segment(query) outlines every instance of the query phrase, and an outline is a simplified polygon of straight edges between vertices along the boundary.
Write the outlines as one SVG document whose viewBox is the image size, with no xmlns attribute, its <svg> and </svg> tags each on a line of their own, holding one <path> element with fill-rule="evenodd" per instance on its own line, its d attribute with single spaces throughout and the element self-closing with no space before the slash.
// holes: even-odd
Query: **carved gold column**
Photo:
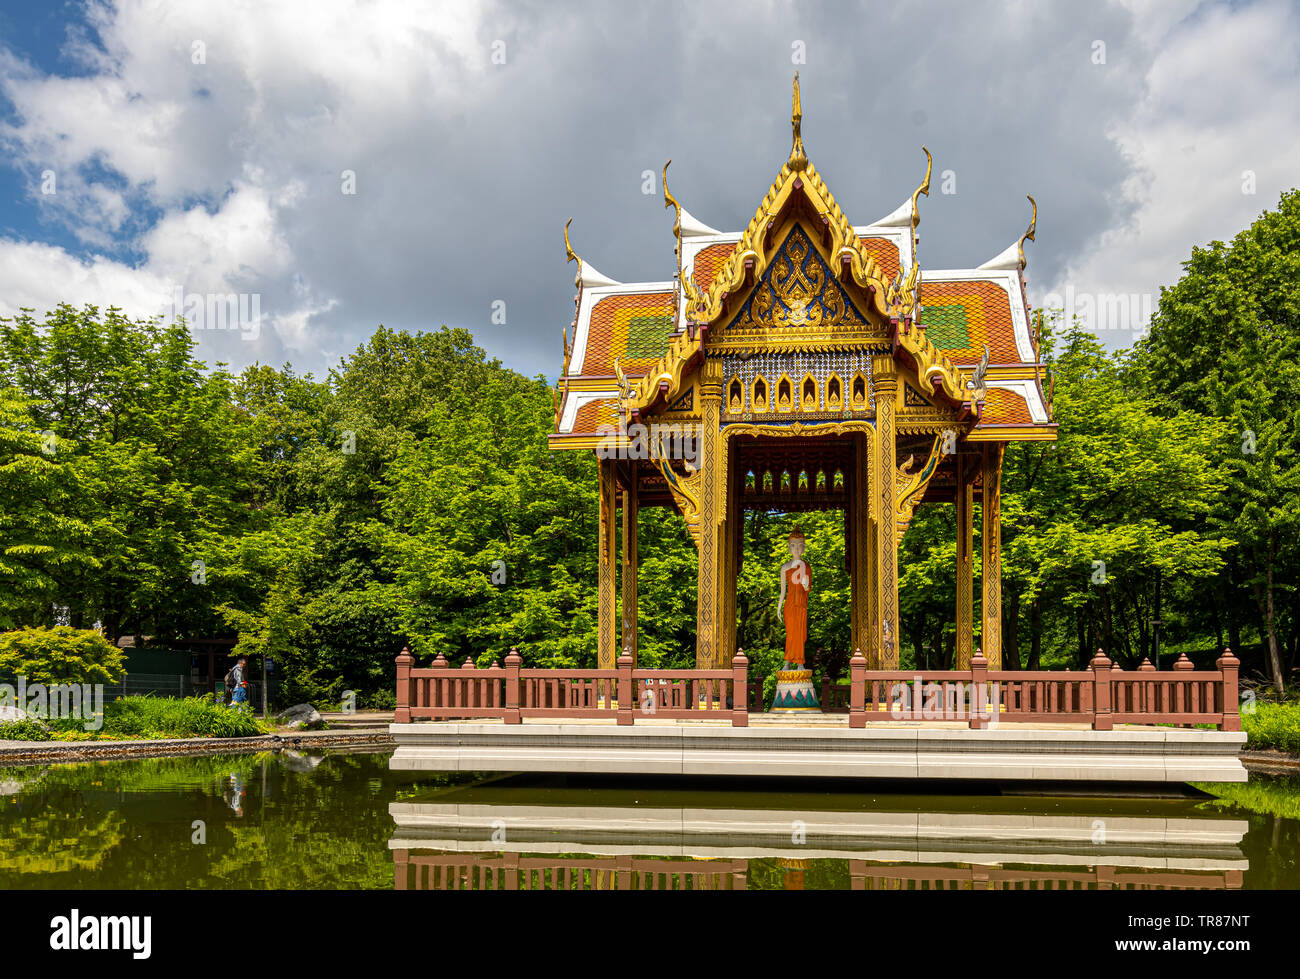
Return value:
<svg viewBox="0 0 1300 979">
<path fill-rule="evenodd" d="M 981 529 L 983 606 L 982 651 L 990 670 L 1002 669 L 1001 654 L 1001 538 L 1000 517 L 1001 473 L 1004 443 L 988 443 L 983 446 L 983 475 L 982 524 Z"/>
<path fill-rule="evenodd" d="M 953 669 L 969 670 L 973 649 L 973 579 L 974 475 L 975 465 L 973 457 L 959 452 L 955 455 L 956 483 L 955 499 L 957 531 L 956 572 L 956 637 Z"/>
<path fill-rule="evenodd" d="M 736 582 L 739 572 L 743 539 L 743 524 L 744 514 L 741 497 L 743 477 L 738 468 L 738 460 L 732 452 L 728 455 L 728 477 L 726 490 L 727 508 L 723 522 L 722 547 L 724 558 L 724 568 L 720 586 L 722 613 L 722 622 L 720 632 L 720 668 L 727 667 L 737 648 L 736 593 Z"/>
<path fill-rule="evenodd" d="M 624 489 L 623 499 L 622 528 L 623 532 L 622 549 L 623 556 L 621 572 L 622 598 L 622 646 L 628 648 L 634 664 L 638 661 L 638 537 L 639 503 L 638 484 L 639 476 L 637 463 L 633 462 L 631 466 L 630 486 Z"/>
<path fill-rule="evenodd" d="M 600 485 L 599 502 L 598 582 L 598 665 L 600 669 L 615 669 L 618 654 L 616 650 L 619 632 L 616 616 L 616 514 L 615 459 L 600 459 L 599 464 Z"/>
<path fill-rule="evenodd" d="M 853 438 L 854 448 L 854 463 L 852 472 L 846 473 L 849 539 L 846 543 L 849 553 L 851 584 L 851 617 L 852 651 L 861 648 L 870 662 L 870 595 L 874 585 L 868 574 L 870 536 L 869 531 L 870 499 L 869 458 L 872 442 L 868 433 L 856 433 Z"/>
<path fill-rule="evenodd" d="M 723 556 L 721 520 L 725 499 L 727 461 L 722 446 L 719 427 L 723 387 L 720 361 L 706 361 L 701 368 L 699 387 L 701 426 L 697 464 L 700 468 L 700 532 L 698 553 L 697 604 L 697 669 L 718 669 L 719 657 L 721 612 L 720 603 Z"/>
<path fill-rule="evenodd" d="M 876 591 L 879 619 L 876 629 L 879 668 L 889 670 L 898 669 L 899 627 L 897 581 L 897 550 L 898 538 L 895 513 L 896 475 L 895 415 L 898 386 L 896 366 L 891 354 L 886 352 L 873 356 L 873 381 L 875 392 L 876 432 L 874 485 L 877 508 L 877 568 Z"/>
<path fill-rule="evenodd" d="M 879 556 L 877 515 L 879 507 L 878 492 L 877 455 L 874 429 L 868 438 L 868 452 L 867 467 L 869 474 L 866 505 L 867 513 L 865 546 L 867 566 L 867 580 L 865 584 L 868 604 L 868 627 L 863 652 L 871 669 L 879 669 L 878 643 L 879 625 L 879 597 L 877 585 L 879 577 Z"/>
</svg>

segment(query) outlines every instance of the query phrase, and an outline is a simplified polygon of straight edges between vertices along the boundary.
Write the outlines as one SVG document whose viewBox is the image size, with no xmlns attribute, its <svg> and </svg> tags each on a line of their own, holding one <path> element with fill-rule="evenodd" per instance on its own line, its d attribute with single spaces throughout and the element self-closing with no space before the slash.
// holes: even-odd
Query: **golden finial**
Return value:
<svg viewBox="0 0 1300 979">
<path fill-rule="evenodd" d="M 1022 271 L 1026 267 L 1026 260 L 1023 248 L 1024 240 L 1035 241 L 1037 209 L 1036 202 L 1032 196 L 1027 195 L 1027 198 L 1030 202 L 1032 206 L 1032 215 L 1030 224 L 1024 235 L 1020 239 L 1018 247 L 1019 259 L 1019 266 Z"/>
<path fill-rule="evenodd" d="M 564 230 L 564 234 L 566 250 L 566 262 L 578 262 L 578 271 L 575 277 L 574 283 L 576 287 L 580 288 L 582 276 L 582 261 L 579 256 L 575 253 L 571 246 L 568 233 L 569 226 L 572 222 L 572 216 L 566 222 Z"/>
<path fill-rule="evenodd" d="M 676 213 L 673 230 L 675 235 L 680 236 L 681 224 L 681 208 L 679 203 L 669 190 L 667 178 L 668 167 L 671 165 L 671 158 L 665 165 L 663 169 L 663 183 L 665 203 L 665 208 L 673 207 Z"/>
<path fill-rule="evenodd" d="M 932 158 L 927 148 L 923 146 L 922 148 L 927 158 L 927 170 L 923 181 L 912 196 L 911 222 L 914 234 L 919 221 L 918 197 L 923 194 L 928 197 L 929 193 L 932 168 Z"/>
<path fill-rule="evenodd" d="M 581 261 L 572 248 L 569 239 L 568 231 L 573 219 L 570 217 L 566 222 L 564 229 L 564 234 L 566 250 L 566 263 L 572 261 Z"/>
<path fill-rule="evenodd" d="M 798 71 L 793 78 L 792 111 L 791 121 L 793 136 L 793 141 L 789 164 L 793 170 L 801 170 L 807 165 L 807 159 L 802 142 L 801 131 L 802 114 Z"/>
</svg>

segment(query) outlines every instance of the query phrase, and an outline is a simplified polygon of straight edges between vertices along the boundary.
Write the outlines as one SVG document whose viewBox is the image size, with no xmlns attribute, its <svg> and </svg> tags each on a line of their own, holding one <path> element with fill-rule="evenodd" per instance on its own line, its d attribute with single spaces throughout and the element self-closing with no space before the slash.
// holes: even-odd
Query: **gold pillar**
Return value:
<svg viewBox="0 0 1300 979">
<path fill-rule="evenodd" d="M 722 613 L 720 603 L 723 566 L 722 514 L 727 480 L 727 463 L 719 429 L 723 385 L 719 361 L 706 361 L 700 371 L 699 394 L 701 409 L 701 429 L 697 464 L 700 469 L 700 532 L 698 554 L 697 599 L 697 669 L 719 669 Z"/>
<path fill-rule="evenodd" d="M 725 448 L 728 453 L 727 509 L 723 524 L 722 545 L 724 566 L 720 585 L 722 616 L 720 635 L 720 668 L 728 668 L 737 648 L 736 585 L 742 556 L 744 511 L 741 496 L 743 485 L 743 475 L 739 470 L 739 459 Z"/>
<path fill-rule="evenodd" d="M 598 582 L 598 669 L 615 669 L 618 652 L 616 648 L 619 634 L 616 618 L 615 598 L 616 576 L 616 515 L 615 460 L 602 458 L 599 462 L 600 488 L 599 501 Z"/>
<path fill-rule="evenodd" d="M 981 524 L 983 601 L 982 606 L 982 651 L 990 670 L 1002 669 L 1001 648 L 1001 557 L 1000 516 L 1001 473 L 1004 443 L 988 443 L 983 446 L 983 473 L 982 520 Z"/>
<path fill-rule="evenodd" d="M 898 538 L 895 512 L 896 468 L 895 417 L 898 382 L 895 363 L 891 354 L 886 352 L 873 356 L 873 381 L 875 392 L 876 431 L 873 475 L 874 499 L 877 504 L 876 544 L 877 562 L 875 589 L 879 619 L 875 629 L 879 668 L 883 670 L 898 670 L 899 628 L 897 583 L 897 550 Z"/>
<path fill-rule="evenodd" d="M 638 483 L 639 475 L 637 462 L 630 465 L 630 485 L 624 488 L 622 515 L 622 552 L 623 556 L 621 572 L 622 598 L 622 647 L 627 648 L 635 665 L 638 661 L 638 536 L 639 504 Z"/>
<path fill-rule="evenodd" d="M 956 636 L 953 668 L 959 670 L 969 669 L 973 650 L 973 579 L 974 475 L 975 465 L 974 458 L 959 451 L 955 456 L 956 482 L 955 502 L 957 531 L 956 572 Z"/>
<path fill-rule="evenodd" d="M 867 454 L 868 484 L 868 512 L 866 524 L 866 540 L 868 625 L 864 654 L 871 669 L 879 669 L 878 641 L 880 616 L 879 611 L 879 595 L 877 585 L 879 578 L 879 556 L 877 516 L 879 509 L 876 468 L 875 431 L 868 438 Z"/>
<path fill-rule="evenodd" d="M 870 597 L 874 584 L 868 573 L 870 554 L 870 501 L 869 458 L 872 442 L 870 434 L 858 432 L 853 436 L 854 460 L 852 471 L 845 474 L 848 505 L 846 524 L 846 547 L 850 566 L 851 588 L 851 616 L 852 652 L 860 648 L 871 662 L 871 604 Z"/>
</svg>

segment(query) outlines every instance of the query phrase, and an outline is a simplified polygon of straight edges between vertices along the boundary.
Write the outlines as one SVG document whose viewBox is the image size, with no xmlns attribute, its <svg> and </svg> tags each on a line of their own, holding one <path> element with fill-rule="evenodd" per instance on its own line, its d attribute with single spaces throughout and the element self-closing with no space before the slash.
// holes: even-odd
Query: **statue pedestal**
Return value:
<svg viewBox="0 0 1300 979">
<path fill-rule="evenodd" d="M 773 704 L 768 713 L 821 713 L 820 698 L 812 683 L 812 670 L 783 670 L 777 672 L 777 684 Z"/>
</svg>

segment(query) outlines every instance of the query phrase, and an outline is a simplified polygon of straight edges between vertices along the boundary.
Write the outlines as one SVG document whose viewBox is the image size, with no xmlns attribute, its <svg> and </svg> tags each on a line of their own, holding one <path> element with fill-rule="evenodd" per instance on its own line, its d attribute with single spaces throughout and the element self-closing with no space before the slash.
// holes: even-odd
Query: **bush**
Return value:
<svg viewBox="0 0 1300 979">
<path fill-rule="evenodd" d="M 0 721 L 0 740 L 31 741 L 48 741 L 51 737 L 49 731 L 38 721 L 30 719 L 23 720 Z"/>
<path fill-rule="evenodd" d="M 1300 755 L 1300 704 L 1258 702 L 1252 712 L 1243 711 L 1241 716 L 1243 728 L 1248 736 L 1246 747 L 1253 750 L 1273 749 Z"/>
<path fill-rule="evenodd" d="M 93 734 L 109 739 L 119 738 L 154 739 L 204 737 L 234 738 L 255 736 L 266 732 L 248 705 L 225 707 L 206 697 L 170 699 L 147 696 L 119 698 L 104 705 L 103 727 Z M 85 723 L 77 718 L 70 721 L 52 721 L 50 726 L 62 733 L 73 734 L 83 730 Z"/>
<path fill-rule="evenodd" d="M 367 708 L 371 710 L 384 711 L 391 711 L 396 709 L 396 694 L 394 689 L 390 688 L 386 688 L 377 691 L 367 698 Z"/>
<path fill-rule="evenodd" d="M 52 628 L 28 628 L 0 633 L 0 677 L 26 677 L 28 683 L 61 684 L 112 684 L 120 681 L 125 672 L 123 654 L 97 630 L 82 630 L 61 626 Z"/>
</svg>

